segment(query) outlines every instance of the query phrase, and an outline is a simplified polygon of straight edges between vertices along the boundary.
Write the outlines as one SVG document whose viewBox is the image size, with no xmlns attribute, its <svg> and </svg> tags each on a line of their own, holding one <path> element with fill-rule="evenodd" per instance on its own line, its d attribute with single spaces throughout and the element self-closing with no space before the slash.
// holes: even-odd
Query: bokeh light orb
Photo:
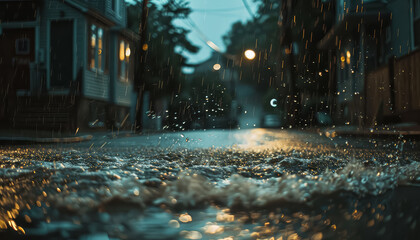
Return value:
<svg viewBox="0 0 420 240">
<path fill-rule="evenodd" d="M 221 69 L 221 65 L 217 63 L 218 64 L 214 64 L 213 67 L 214 70 L 217 71 Z"/>
<path fill-rule="evenodd" d="M 256 56 L 256 54 L 253 50 L 249 49 L 244 52 L 245 57 L 249 60 L 253 60 Z"/>
</svg>

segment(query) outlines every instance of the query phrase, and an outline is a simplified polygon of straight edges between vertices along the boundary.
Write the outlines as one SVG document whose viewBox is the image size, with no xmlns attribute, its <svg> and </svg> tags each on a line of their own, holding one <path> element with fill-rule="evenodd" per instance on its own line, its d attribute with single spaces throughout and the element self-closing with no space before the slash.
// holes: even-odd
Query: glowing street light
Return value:
<svg viewBox="0 0 420 240">
<path fill-rule="evenodd" d="M 244 52 L 244 56 L 249 60 L 253 60 L 256 56 L 256 54 L 253 50 L 249 49 Z"/>
<path fill-rule="evenodd" d="M 217 63 L 218 64 L 214 64 L 213 67 L 214 70 L 217 71 L 221 69 L 221 65 Z"/>
</svg>

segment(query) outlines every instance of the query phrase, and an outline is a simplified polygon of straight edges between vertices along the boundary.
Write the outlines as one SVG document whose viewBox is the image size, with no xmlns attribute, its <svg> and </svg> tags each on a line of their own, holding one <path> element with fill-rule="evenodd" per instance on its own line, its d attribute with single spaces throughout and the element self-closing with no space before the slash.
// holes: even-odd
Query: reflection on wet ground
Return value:
<svg viewBox="0 0 420 240">
<path fill-rule="evenodd" d="M 218 131 L 175 133 L 120 139 L 103 139 L 87 144 L 37 146 L 3 146 L 0 150 L 0 179 L 1 185 L 0 236 L 5 239 L 29 238 L 33 239 L 60 238 L 73 239 L 330 239 L 334 238 L 347 239 L 376 238 L 381 239 L 413 239 L 420 233 L 420 210 L 418 204 L 420 197 L 420 173 L 419 150 L 415 140 L 396 139 L 389 140 L 326 138 L 314 133 L 255 129 L 240 131 Z"/>
</svg>

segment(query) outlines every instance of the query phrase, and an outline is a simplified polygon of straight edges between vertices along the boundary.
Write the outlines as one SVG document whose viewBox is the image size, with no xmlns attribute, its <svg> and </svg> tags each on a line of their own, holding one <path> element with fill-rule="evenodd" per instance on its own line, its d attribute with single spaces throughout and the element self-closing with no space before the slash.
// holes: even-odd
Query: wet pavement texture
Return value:
<svg viewBox="0 0 420 240">
<path fill-rule="evenodd" d="M 417 239 L 420 233 L 420 148 L 416 140 L 401 137 L 389 139 L 326 137 L 316 133 L 280 130 L 253 129 L 249 130 L 220 130 L 165 133 L 113 139 L 106 136 L 96 136 L 93 141 L 72 144 L 28 145 L 0 146 L 0 206 L 0 239 L 287 239 Z"/>
</svg>

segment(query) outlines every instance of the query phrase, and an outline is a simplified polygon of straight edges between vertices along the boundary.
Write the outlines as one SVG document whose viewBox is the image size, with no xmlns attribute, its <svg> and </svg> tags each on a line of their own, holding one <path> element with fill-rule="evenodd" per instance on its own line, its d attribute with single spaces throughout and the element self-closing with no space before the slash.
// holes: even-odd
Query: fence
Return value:
<svg viewBox="0 0 420 240">
<path fill-rule="evenodd" d="M 365 84 L 365 105 L 366 119 L 365 123 L 367 126 L 371 126 L 377 121 L 388 117 L 397 116 L 400 118 L 409 115 L 420 115 L 420 51 L 416 51 L 397 59 L 392 59 L 388 65 L 371 72 L 367 74 Z M 420 116 L 415 116 L 412 119 L 420 118 Z"/>
<path fill-rule="evenodd" d="M 395 103 L 395 107 L 396 113 L 401 113 L 409 111 L 420 110 L 420 50 L 396 60 L 394 64 L 394 81 Z"/>
<path fill-rule="evenodd" d="M 392 105 L 390 81 L 389 67 L 382 67 L 368 74 L 366 78 L 366 98 L 365 96 L 366 104 L 366 122 L 367 126 L 372 126 L 376 122 L 378 117 L 390 115 L 392 114 Z"/>
</svg>

